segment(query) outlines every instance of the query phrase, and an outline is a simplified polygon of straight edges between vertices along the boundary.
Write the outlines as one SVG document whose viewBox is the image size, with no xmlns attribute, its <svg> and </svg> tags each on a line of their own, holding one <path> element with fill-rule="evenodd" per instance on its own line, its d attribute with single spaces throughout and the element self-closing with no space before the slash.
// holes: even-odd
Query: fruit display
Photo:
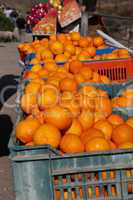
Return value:
<svg viewBox="0 0 133 200">
<path fill-rule="evenodd" d="M 40 200 L 44 197 L 46 199 L 62 200 L 93 199 L 132 199 L 133 191 L 133 174 L 132 170 L 133 146 L 133 115 L 132 111 L 133 99 L 132 79 L 128 80 L 132 75 L 132 59 L 128 51 L 124 49 L 115 49 L 107 47 L 103 38 L 99 36 L 91 36 L 83 37 L 77 32 L 56 35 L 52 34 L 48 39 L 36 40 L 30 43 L 23 43 L 18 46 L 19 53 L 24 59 L 25 66 L 23 70 L 17 94 L 17 122 L 15 126 L 15 132 L 11 138 L 10 147 L 12 162 L 16 195 L 18 199 L 21 193 L 21 199 L 28 199 L 32 192 L 35 199 Z M 57 7 L 57 1 L 52 1 L 54 7 Z M 99 54 L 96 52 L 103 52 Z"/>
<path fill-rule="evenodd" d="M 123 49 L 117 49 L 112 51 L 112 53 L 104 53 L 101 55 L 97 55 L 96 51 L 99 49 L 103 49 L 107 48 L 107 46 L 103 38 L 99 36 L 90 36 L 84 37 L 79 34 L 81 33 L 75 32 L 71 32 L 73 33 L 55 35 L 51 35 L 48 40 L 45 38 L 39 41 L 39 40 L 34 41 L 30 43 L 23 43 L 19 45 L 18 46 L 19 51 L 26 55 L 33 53 L 35 54 L 35 57 L 31 60 L 30 60 L 29 64 L 36 64 L 45 63 L 49 60 L 54 60 L 58 63 L 60 63 L 69 62 L 73 60 L 86 61 L 90 61 L 116 59 L 129 58 L 130 56 L 129 52 L 127 50 Z"/>
<path fill-rule="evenodd" d="M 26 115 L 25 119 L 21 120 L 16 126 L 16 137 L 20 142 L 22 144 L 27 146 L 42 145 L 48 144 L 55 148 L 59 149 L 64 153 L 76 153 L 98 151 L 110 151 L 108 150 L 131 148 L 133 147 L 133 133 L 132 118 L 129 118 L 126 122 L 121 116 L 112 113 L 112 104 L 107 92 L 103 90 L 97 88 L 91 85 L 86 85 L 78 89 L 78 85 L 76 81 L 68 76 L 67 78 L 62 77 L 60 78 L 56 73 L 57 80 L 49 79 L 51 80 L 34 79 L 29 82 L 24 89 L 24 93 L 21 97 L 20 101 L 20 105 L 22 110 Z M 57 84 L 50 84 L 51 81 L 55 82 Z M 63 76 L 65 74 L 59 74 Z"/>
<path fill-rule="evenodd" d="M 106 46 L 105 42 L 101 36 L 95 36 L 81 37 L 78 32 L 72 32 L 74 33 L 67 34 L 51 35 L 49 39 L 37 40 L 31 43 L 25 43 L 18 46 L 19 51 L 26 55 L 35 54 L 32 58 L 26 61 L 26 66 L 29 68 L 26 68 L 23 78 L 26 79 L 31 78 L 45 78 L 49 75 L 49 71 L 56 71 L 60 64 L 60 70 L 71 73 L 75 78 L 78 83 L 85 82 L 98 83 L 102 83 L 109 84 L 111 81 L 107 76 L 113 77 L 113 70 L 111 67 L 111 76 L 107 72 L 105 76 L 103 72 L 99 76 L 98 72 L 98 68 L 94 68 L 88 67 L 88 62 L 94 64 L 96 60 L 99 66 L 102 64 L 98 61 L 112 60 L 111 61 L 116 59 L 131 58 L 127 50 L 121 49 L 113 50 L 112 53 L 105 53 L 97 56 L 97 50 L 105 48 Z M 124 76 L 122 70 L 121 74 L 122 78 Z M 116 66 L 116 63 L 113 64 Z"/>
</svg>

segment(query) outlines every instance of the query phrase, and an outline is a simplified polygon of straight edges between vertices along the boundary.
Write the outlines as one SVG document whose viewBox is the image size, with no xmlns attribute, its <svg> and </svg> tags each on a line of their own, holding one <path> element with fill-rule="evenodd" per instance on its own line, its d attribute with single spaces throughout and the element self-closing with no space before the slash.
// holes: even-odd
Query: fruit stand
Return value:
<svg viewBox="0 0 133 200">
<path fill-rule="evenodd" d="M 97 35 L 93 36 L 89 35 L 85 37 L 81 36 L 79 32 L 73 32 L 65 34 L 51 35 L 49 39 L 45 38 L 28 43 L 20 44 L 18 48 L 20 56 L 24 63 L 20 84 L 18 88 L 16 103 L 17 120 L 9 145 L 13 169 L 15 197 L 16 200 L 86 200 L 126 200 L 133 199 L 133 66 L 133 59 L 127 49 L 119 49 L 108 46 L 102 37 Z"/>
</svg>

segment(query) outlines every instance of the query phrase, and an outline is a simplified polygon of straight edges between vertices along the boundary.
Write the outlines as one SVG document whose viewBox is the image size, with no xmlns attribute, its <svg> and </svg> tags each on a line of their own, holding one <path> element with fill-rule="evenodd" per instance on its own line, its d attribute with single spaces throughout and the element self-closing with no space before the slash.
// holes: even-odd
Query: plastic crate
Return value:
<svg viewBox="0 0 133 200">
<path fill-rule="evenodd" d="M 132 77 L 133 75 L 133 58 L 130 58 L 126 59 L 120 59 L 108 60 L 100 61 L 86 62 L 86 66 L 87 66 L 91 69 L 97 72 L 101 75 L 106 75 L 111 81 L 118 82 L 122 82 L 126 81 Z"/>
<path fill-rule="evenodd" d="M 71 155 L 61 155 L 57 153 L 47 146 L 33 147 L 21 147 L 13 145 L 12 140 L 10 142 L 10 147 L 13 172 L 14 182 L 15 200 L 30 200 L 28 199 L 36 200 L 66 200 L 64 197 L 64 191 L 68 196 L 68 200 L 74 200 L 72 199 L 81 200 L 125 200 L 129 200 L 133 199 L 133 191 L 129 191 L 133 186 L 133 151 L 132 149 L 124 151 L 120 150 L 107 152 L 91 153 L 87 153 Z M 60 195 L 60 198 L 57 198 L 57 195 Z M 130 172 L 130 178 L 128 174 L 129 174 Z"/>
</svg>

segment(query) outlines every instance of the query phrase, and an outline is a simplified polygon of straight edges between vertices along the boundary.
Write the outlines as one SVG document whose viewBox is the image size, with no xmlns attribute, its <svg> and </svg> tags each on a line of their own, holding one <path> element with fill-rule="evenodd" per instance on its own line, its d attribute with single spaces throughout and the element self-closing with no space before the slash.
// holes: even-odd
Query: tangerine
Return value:
<svg viewBox="0 0 133 200">
<path fill-rule="evenodd" d="M 115 144 L 119 146 L 120 145 L 127 142 L 133 142 L 133 128 L 127 125 L 127 124 L 123 124 L 118 126 L 113 130 L 112 136 L 112 140 Z"/>
<path fill-rule="evenodd" d="M 79 136 L 78 136 L 74 134 L 65 134 L 62 139 L 60 145 L 60 149 L 65 153 L 80 153 L 84 151 L 84 146 L 81 141 Z"/>
<path fill-rule="evenodd" d="M 58 105 L 55 105 L 57 106 L 51 107 L 45 110 L 45 121 L 48 123 L 52 124 L 59 129 L 68 129 L 70 126 L 72 121 L 71 116 L 71 112 L 69 110 Z"/>
<path fill-rule="evenodd" d="M 54 126 L 50 124 L 46 123 L 47 124 L 42 125 L 38 128 L 34 134 L 33 139 L 34 144 L 37 145 L 43 145 L 48 144 L 55 148 L 57 148 L 59 146 L 61 139 L 61 134 L 59 130 Z"/>
</svg>

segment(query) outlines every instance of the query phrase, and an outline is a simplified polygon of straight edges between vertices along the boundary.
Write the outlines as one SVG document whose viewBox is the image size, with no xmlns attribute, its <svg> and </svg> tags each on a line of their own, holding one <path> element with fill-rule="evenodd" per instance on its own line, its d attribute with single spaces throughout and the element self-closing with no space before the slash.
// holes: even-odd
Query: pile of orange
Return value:
<svg viewBox="0 0 133 200">
<path fill-rule="evenodd" d="M 19 52 L 22 52 L 23 56 L 31 53 L 35 53 L 35 57 L 28 63 L 32 65 L 31 71 L 25 71 L 23 78 L 25 79 L 44 78 L 48 78 L 52 75 L 49 73 L 56 72 L 57 74 L 58 68 L 63 68 L 67 78 L 68 74 L 76 80 L 78 84 L 82 82 L 103 83 L 108 84 L 111 82 L 107 76 L 100 75 L 96 72 L 92 71 L 85 63 L 80 61 L 94 61 L 104 59 L 109 59 L 126 58 L 130 57 L 129 52 L 124 49 L 115 50 L 111 53 L 100 55 L 96 55 L 96 49 L 106 48 L 105 42 L 103 38 L 99 36 L 93 36 L 83 37 L 77 32 L 72 32 L 74 33 L 65 34 L 53 35 L 48 39 L 37 40 L 31 43 L 26 43 L 18 45 Z M 52 82 L 56 82 L 56 80 L 53 81 L 54 78 L 52 76 Z M 56 64 L 62 63 L 63 64 L 60 66 Z"/>
<path fill-rule="evenodd" d="M 26 71 L 24 74 L 23 78 L 26 79 L 33 79 L 40 78 L 47 79 L 51 82 L 49 83 L 53 83 L 57 82 L 57 77 L 59 77 L 58 79 L 58 83 L 61 79 L 66 78 L 70 78 L 74 80 L 79 86 L 79 84 L 88 82 L 91 83 L 102 83 L 107 84 L 111 83 L 111 81 L 108 77 L 104 75 L 100 75 L 96 72 L 95 72 L 91 69 L 84 63 L 77 60 L 74 60 L 61 66 L 59 66 L 54 62 L 56 61 L 48 61 L 43 68 L 40 64 L 36 64 L 32 67 L 31 71 Z M 51 81 L 52 79 L 52 82 Z"/>
<path fill-rule="evenodd" d="M 112 106 L 118 108 L 116 107 L 120 108 L 118 107 L 124 108 L 129 107 L 133 107 L 133 87 L 129 88 L 131 87 L 128 88 L 123 91 L 122 92 L 120 96 L 116 97 L 115 96 L 112 100 Z"/>
<path fill-rule="evenodd" d="M 104 40 L 101 36 L 92 36 L 84 37 L 79 34 L 81 33 L 75 32 L 71 32 L 73 33 L 55 35 L 51 35 L 49 39 L 47 39 L 37 40 L 31 43 L 25 43 L 21 44 L 18 46 L 19 52 L 20 52 L 25 55 L 32 53 L 33 53 L 37 54 L 35 58 L 31 60 L 30 64 L 40 64 L 41 62 L 46 63 L 48 59 L 49 60 L 54 60 L 57 62 L 64 62 L 71 61 L 77 59 L 81 61 L 97 60 L 102 59 L 112 59 L 125 58 L 129 58 L 130 56 L 127 50 L 123 49 L 117 50 L 115 50 L 111 53 L 100 55 L 96 55 L 96 50 L 98 49 L 102 49 L 107 48 L 107 47 Z"/>
<path fill-rule="evenodd" d="M 34 79 L 28 83 L 21 98 L 21 107 L 27 116 L 26 118 L 18 123 L 16 127 L 16 135 L 17 139 L 21 141 L 25 145 L 43 145 L 48 144 L 55 148 L 59 149 L 65 153 L 78 153 L 86 151 L 88 152 L 95 151 L 107 151 L 112 149 L 123 148 L 133 148 L 133 118 L 128 119 L 128 122 L 124 121 L 121 116 L 112 114 L 112 105 L 108 95 L 106 91 L 98 89 L 96 87 L 89 85 L 84 86 L 78 89 L 78 85 L 75 80 L 70 77 L 68 78 L 64 78 L 58 83 L 59 76 L 57 76 L 56 84 L 50 84 L 49 81 L 53 81 L 52 79 L 45 81 L 41 79 Z M 60 75 L 63 77 L 63 74 Z"/>
</svg>

